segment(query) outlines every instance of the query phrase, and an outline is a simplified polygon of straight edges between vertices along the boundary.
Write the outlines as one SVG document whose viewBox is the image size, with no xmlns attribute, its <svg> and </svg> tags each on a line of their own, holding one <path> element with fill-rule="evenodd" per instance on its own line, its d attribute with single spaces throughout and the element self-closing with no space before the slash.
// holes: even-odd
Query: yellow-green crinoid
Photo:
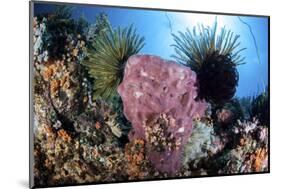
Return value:
<svg viewBox="0 0 281 189">
<path fill-rule="evenodd" d="M 141 50 L 144 45 L 144 38 L 136 34 L 136 30 L 132 25 L 128 28 L 121 29 L 119 26 L 117 29 L 112 29 L 111 27 L 100 35 L 95 42 L 95 51 L 89 50 L 88 56 L 89 58 L 82 63 L 88 68 L 88 70 L 90 77 L 94 78 L 94 98 L 100 97 L 104 99 L 109 99 L 113 97 L 117 94 L 117 88 L 121 81 L 122 81 L 124 68 L 127 60 L 130 56 L 136 54 Z"/>
</svg>

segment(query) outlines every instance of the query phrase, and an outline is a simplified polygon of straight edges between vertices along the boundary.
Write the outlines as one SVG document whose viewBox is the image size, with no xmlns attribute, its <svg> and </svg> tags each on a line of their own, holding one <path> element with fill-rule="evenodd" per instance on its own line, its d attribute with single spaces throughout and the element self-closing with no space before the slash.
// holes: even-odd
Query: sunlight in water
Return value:
<svg viewBox="0 0 281 189">
<path fill-rule="evenodd" d="M 185 14 L 184 18 L 183 16 L 182 18 L 184 23 L 186 23 L 193 27 L 196 26 L 203 24 L 204 26 L 208 26 L 212 27 L 213 26 L 216 19 L 217 19 L 218 28 L 219 30 L 226 25 L 227 25 L 227 19 L 226 21 L 225 16 L 217 15 L 209 15 L 197 13 L 191 13 L 189 14 Z"/>
</svg>

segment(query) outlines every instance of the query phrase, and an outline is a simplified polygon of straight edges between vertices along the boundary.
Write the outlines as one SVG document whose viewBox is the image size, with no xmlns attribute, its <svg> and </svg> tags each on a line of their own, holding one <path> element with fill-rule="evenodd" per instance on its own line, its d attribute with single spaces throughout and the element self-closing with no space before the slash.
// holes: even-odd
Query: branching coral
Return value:
<svg viewBox="0 0 281 189">
<path fill-rule="evenodd" d="M 140 37 L 136 34 L 136 30 L 131 25 L 129 28 L 121 29 L 122 28 L 114 29 L 110 28 L 104 32 L 101 33 L 100 37 L 97 38 L 95 42 L 95 48 L 99 50 L 95 51 L 91 51 L 90 49 L 88 55 L 89 59 L 84 61 L 83 64 L 88 67 L 89 73 L 90 76 L 95 79 L 94 88 L 95 98 L 100 96 L 105 99 L 111 98 L 116 95 L 116 90 L 121 81 L 122 81 L 124 68 L 127 60 L 130 56 L 135 54 L 139 52 L 144 45 L 144 38 Z"/>
<path fill-rule="evenodd" d="M 233 32 L 222 27 L 220 34 L 217 34 L 217 21 L 212 28 L 202 26 L 196 29 L 195 26 L 192 32 L 188 28 L 185 33 L 179 32 L 178 36 L 174 34 L 173 35 L 175 42 L 174 46 L 176 54 L 172 56 L 181 63 L 188 66 L 197 73 L 199 84 L 199 98 L 203 98 L 215 104 L 222 104 L 232 98 L 235 93 L 238 80 L 238 73 L 236 69 L 236 66 L 244 63 L 244 58 L 242 58 L 240 54 L 245 48 L 239 49 L 240 43 L 239 41 L 238 43 L 239 35 L 234 36 Z"/>
</svg>

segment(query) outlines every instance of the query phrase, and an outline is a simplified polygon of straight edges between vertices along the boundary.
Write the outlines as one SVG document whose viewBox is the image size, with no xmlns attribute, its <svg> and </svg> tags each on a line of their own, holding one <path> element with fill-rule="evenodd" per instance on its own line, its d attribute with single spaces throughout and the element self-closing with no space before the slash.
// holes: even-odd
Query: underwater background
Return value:
<svg viewBox="0 0 281 189">
<path fill-rule="evenodd" d="M 34 186 L 52 186 L 87 183 L 114 182 L 214 175 L 222 175 L 246 173 L 268 172 L 268 138 L 269 116 L 268 73 L 268 18 L 260 16 L 243 16 L 177 12 L 83 5 L 61 5 L 42 3 L 34 3 L 33 37 L 34 71 L 33 75 L 34 129 Z"/>
</svg>

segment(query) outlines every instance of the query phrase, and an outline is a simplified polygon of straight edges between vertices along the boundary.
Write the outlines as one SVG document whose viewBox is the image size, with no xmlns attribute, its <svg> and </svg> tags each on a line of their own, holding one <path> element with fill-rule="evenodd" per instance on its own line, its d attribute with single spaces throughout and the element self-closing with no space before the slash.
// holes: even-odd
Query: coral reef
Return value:
<svg viewBox="0 0 281 189">
<path fill-rule="evenodd" d="M 124 170 L 125 163 L 125 158 L 123 150 L 119 146 L 119 142 L 118 138 L 114 132 L 112 132 L 112 125 L 107 125 L 107 121 L 115 118 L 107 112 L 111 112 L 110 108 L 104 104 L 99 103 L 95 103 L 94 107 L 79 115 L 74 123 L 73 122 L 75 132 L 70 132 L 61 128 L 57 129 L 52 125 L 47 125 L 48 118 L 42 117 L 51 113 L 48 110 L 40 115 L 36 115 L 40 121 L 35 136 L 35 148 L 34 152 L 35 156 L 35 170 L 37 170 L 35 176 L 37 179 L 36 183 L 41 186 L 50 185 L 56 185 L 57 183 L 66 184 L 82 183 L 104 181 L 120 181 L 127 177 L 126 172 L 123 175 L 119 173 Z M 37 101 L 36 104 L 44 106 L 42 102 Z M 105 108 L 104 111 L 99 111 Z M 55 124 L 60 121 L 59 119 Z"/>
<path fill-rule="evenodd" d="M 43 44 L 44 48 L 48 51 L 48 55 L 53 59 L 63 59 L 69 62 L 77 60 L 83 60 L 83 50 L 82 50 L 85 45 L 86 35 L 88 28 L 88 23 L 82 17 L 78 20 L 74 20 L 71 16 L 72 12 L 71 13 L 72 8 L 69 6 L 57 6 L 54 14 L 50 15 L 42 20 L 47 19 L 47 22 L 45 22 L 46 30 L 46 34 L 43 39 Z"/>
<path fill-rule="evenodd" d="M 228 151 L 223 155 L 221 159 L 223 159 L 226 166 L 219 170 L 220 173 L 228 173 L 226 174 L 239 173 L 262 172 L 268 170 L 268 128 L 259 124 L 258 120 L 248 121 L 244 121 L 242 122 L 238 120 L 237 125 L 233 128 L 233 132 L 235 133 L 237 144 L 235 144 L 234 148 Z"/>
<path fill-rule="evenodd" d="M 195 101 L 197 94 L 195 83 L 196 83 L 196 75 L 188 68 L 178 64 L 160 59 L 159 57 L 146 55 L 136 55 L 130 57 L 126 65 L 123 81 L 118 88 L 118 92 L 122 98 L 124 106 L 124 113 L 127 119 L 132 122 L 133 130 L 129 133 L 130 140 L 137 139 L 144 139 L 147 143 L 147 153 L 148 157 L 156 168 L 163 172 L 174 173 L 181 167 L 181 154 L 185 143 L 192 131 L 192 122 L 194 118 L 202 116 L 206 108 L 206 104 L 202 101 Z"/>
<path fill-rule="evenodd" d="M 217 34 L 217 21 L 212 28 L 206 27 L 202 25 L 197 28 L 194 28 L 192 33 L 188 28 L 185 33 L 179 32 L 179 36 L 173 34 L 174 39 L 176 44 L 174 44 L 176 55 L 172 56 L 179 62 L 188 66 L 197 73 L 199 84 L 199 91 L 198 96 L 200 99 L 204 99 L 214 104 L 222 105 L 233 97 L 235 93 L 239 78 L 236 66 L 244 63 L 244 58 L 240 57 L 240 52 L 246 48 L 238 49 L 240 44 L 238 41 L 240 35 L 233 36 L 233 32 L 229 31 L 224 28 L 221 30 L 220 34 Z"/>
<path fill-rule="evenodd" d="M 60 56 L 44 56 L 50 54 L 47 47 L 43 44 L 48 40 L 55 40 L 44 38 L 49 35 L 46 25 L 54 21 L 49 18 L 34 18 L 34 78 L 33 82 L 34 104 L 34 172 L 35 182 L 37 186 L 55 186 L 59 184 L 71 184 L 122 180 L 127 177 L 120 174 L 124 164 L 125 159 L 123 150 L 119 147 L 120 143 L 119 138 L 124 134 L 116 120 L 120 115 L 114 112 L 111 107 L 104 102 L 95 101 L 93 102 L 89 93 L 87 79 L 79 57 L 84 52 L 80 52 L 86 43 L 80 40 L 79 34 L 73 34 L 70 36 L 78 36 L 72 40 L 63 42 L 65 51 L 59 53 Z M 77 47 L 81 48 L 75 53 L 68 52 L 74 52 Z M 103 170 L 101 172 L 93 170 Z M 66 52 L 65 56 L 61 54 Z"/>
<path fill-rule="evenodd" d="M 174 35 L 177 60 L 184 65 L 152 55 L 136 55 L 144 45 L 144 39 L 137 34 L 133 26 L 124 29 L 112 28 L 106 13 L 98 13 L 94 22 L 90 24 L 83 18 L 74 18 L 70 6 L 57 6 L 52 14 L 43 14 L 33 18 L 33 75 L 32 86 L 34 125 L 33 131 L 34 181 L 36 187 L 57 186 L 75 184 L 145 180 L 193 176 L 260 172 L 268 172 L 269 152 L 268 136 L 269 128 L 269 97 L 266 91 L 252 98 L 233 98 L 238 80 L 236 66 L 244 62 L 240 55 L 238 37 L 224 28 L 218 36 L 216 32 L 216 23 L 213 28 L 199 27 L 199 35 L 196 29 L 192 32 L 180 33 L 179 36 Z"/>
</svg>

